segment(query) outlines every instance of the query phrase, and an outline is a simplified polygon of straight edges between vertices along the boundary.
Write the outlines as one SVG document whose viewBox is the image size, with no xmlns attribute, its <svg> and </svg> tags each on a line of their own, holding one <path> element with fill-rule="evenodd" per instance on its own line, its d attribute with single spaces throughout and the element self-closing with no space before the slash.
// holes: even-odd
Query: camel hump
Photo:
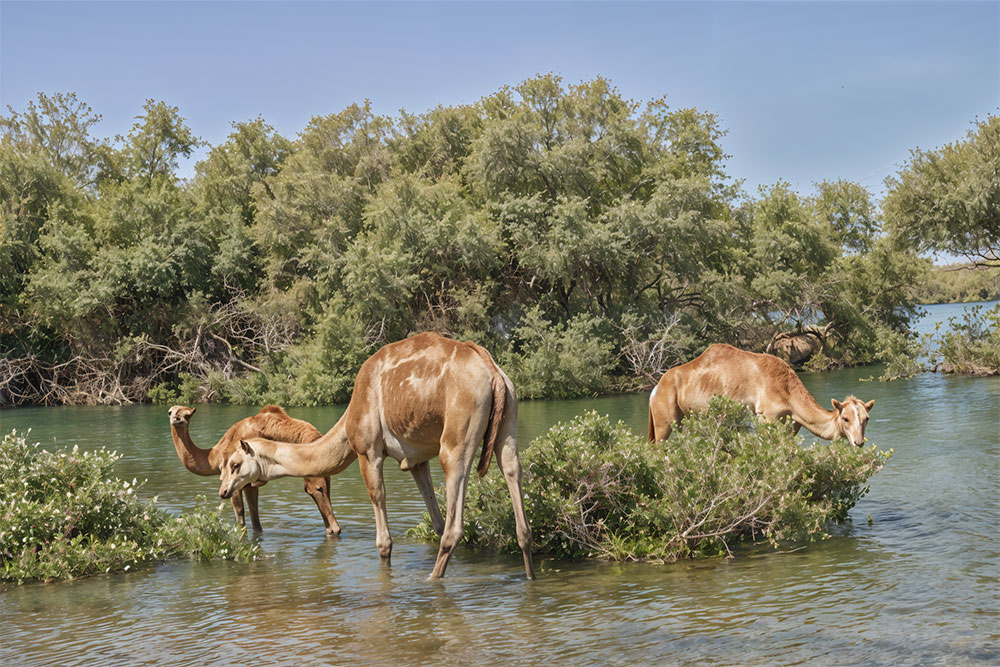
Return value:
<svg viewBox="0 0 1000 667">
<path fill-rule="evenodd" d="M 281 406 L 270 404 L 265 406 L 261 409 L 259 414 L 272 413 L 284 416 L 287 416 L 287 414 Z"/>
<path fill-rule="evenodd" d="M 500 427 L 504 416 L 506 400 L 506 384 L 503 376 L 489 352 L 480 346 L 468 341 L 465 343 L 481 357 L 491 370 L 492 379 L 493 397 L 491 411 L 484 436 L 483 448 L 477 470 L 478 475 L 482 477 L 487 473 L 492 460 Z"/>
</svg>

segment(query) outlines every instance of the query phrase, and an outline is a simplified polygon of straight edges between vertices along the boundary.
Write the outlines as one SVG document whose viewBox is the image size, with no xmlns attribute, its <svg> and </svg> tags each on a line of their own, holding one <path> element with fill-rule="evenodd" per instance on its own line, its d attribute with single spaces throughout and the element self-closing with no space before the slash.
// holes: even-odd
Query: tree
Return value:
<svg viewBox="0 0 1000 667">
<path fill-rule="evenodd" d="M 77 99 L 76 93 L 47 95 L 39 92 L 36 102 L 30 100 L 23 114 L 8 106 L 10 116 L 0 117 L 0 135 L 23 152 L 43 155 L 46 162 L 81 186 L 93 185 L 101 152 L 107 144 L 94 140 L 89 133 L 91 127 L 100 122 L 102 116 L 95 113 L 90 106 Z"/>
<path fill-rule="evenodd" d="M 841 246 L 855 253 L 866 254 L 871 248 L 879 231 L 878 211 L 871 198 L 871 193 L 861 185 L 847 180 L 839 179 L 835 181 L 826 181 L 816 184 L 818 192 L 814 200 L 817 216 L 831 227 Z"/>
<path fill-rule="evenodd" d="M 932 152 L 914 148 L 907 164 L 893 177 L 885 179 L 888 191 L 883 205 L 888 231 L 905 244 L 921 252 L 930 251 L 948 253 L 965 257 L 977 266 L 1000 266 L 1000 116 L 989 116 L 968 131 L 965 140 L 952 143 Z"/>
<path fill-rule="evenodd" d="M 158 176 L 173 179 L 181 157 L 189 157 L 202 142 L 188 128 L 177 107 L 172 107 L 163 102 L 150 99 L 144 105 L 144 114 L 136 117 L 138 121 L 125 139 L 125 145 L 122 151 L 127 178 L 144 178 L 148 183 Z"/>
</svg>

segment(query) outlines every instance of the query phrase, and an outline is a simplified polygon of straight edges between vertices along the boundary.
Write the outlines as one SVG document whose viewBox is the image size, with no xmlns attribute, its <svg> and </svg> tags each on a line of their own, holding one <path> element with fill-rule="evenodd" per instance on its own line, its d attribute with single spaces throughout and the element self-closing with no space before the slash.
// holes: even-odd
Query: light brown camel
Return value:
<svg viewBox="0 0 1000 667">
<path fill-rule="evenodd" d="M 424 333 L 384 346 L 363 364 L 357 376 L 351 401 L 344 415 L 328 433 L 311 445 L 297 446 L 258 438 L 241 443 L 242 447 L 231 455 L 222 468 L 220 497 L 228 497 L 246 485 L 283 476 L 329 475 L 342 471 L 356 456 L 375 511 L 376 545 L 382 558 L 389 561 L 392 545 L 386 512 L 383 464 L 387 456 L 399 461 L 401 469 L 411 470 L 430 512 L 435 531 L 442 536 L 431 580 L 443 576 L 453 550 L 462 537 L 464 501 L 477 449 L 483 443 L 477 473 L 484 476 L 495 453 L 512 499 L 517 535 L 528 579 L 535 578 L 531 557 L 531 532 L 524 509 L 521 488 L 521 472 L 516 443 L 517 401 L 513 385 L 485 349 L 472 343 L 451 340 L 434 333 Z M 446 479 L 446 522 L 442 520 L 430 481 L 429 460 L 438 456 Z"/>
<path fill-rule="evenodd" d="M 321 436 L 320 432 L 308 422 L 292 418 L 279 406 L 267 405 L 257 415 L 243 419 L 230 427 L 215 446 L 210 449 L 201 449 L 194 444 L 189 435 L 189 422 L 196 409 L 183 406 L 173 406 L 168 411 L 173 442 L 180 460 L 189 471 L 202 476 L 210 476 L 219 474 L 223 462 L 233 451 L 238 450 L 240 440 L 257 437 L 277 438 L 295 443 L 310 442 Z M 313 498 L 322 516 L 327 534 L 338 535 L 341 529 L 333 513 L 329 498 L 329 478 L 312 476 L 304 480 L 305 492 Z M 255 531 L 262 531 L 258 510 L 258 489 L 254 486 L 247 487 L 231 497 L 236 518 L 240 525 L 245 525 L 244 504 L 241 496 L 245 493 L 250 512 L 252 526 Z"/>
<path fill-rule="evenodd" d="M 815 401 L 788 363 L 772 355 L 747 352 L 726 344 L 713 344 L 694 360 L 667 370 L 653 391 L 649 403 L 649 441 L 667 440 L 674 424 L 679 422 L 688 411 L 706 409 L 712 396 L 724 395 L 751 408 L 758 415 L 771 421 L 789 417 L 793 420 L 795 434 L 803 426 L 817 436 L 830 441 L 842 435 L 857 446 L 863 446 L 868 415 L 874 404 L 874 400 L 865 403 L 851 395 L 843 403 L 832 399 L 833 411 L 825 410 Z"/>
</svg>

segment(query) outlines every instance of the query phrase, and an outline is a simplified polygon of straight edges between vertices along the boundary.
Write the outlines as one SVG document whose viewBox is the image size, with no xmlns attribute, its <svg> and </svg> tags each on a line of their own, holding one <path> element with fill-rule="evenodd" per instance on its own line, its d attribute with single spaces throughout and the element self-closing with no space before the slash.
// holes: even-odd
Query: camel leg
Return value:
<svg viewBox="0 0 1000 667">
<path fill-rule="evenodd" d="M 304 479 L 304 489 L 306 493 L 312 497 L 321 513 L 327 534 L 336 536 L 340 534 L 341 528 L 334 515 L 329 497 L 330 478 L 308 477 Z"/>
<path fill-rule="evenodd" d="M 669 438 L 674 424 L 679 424 L 684 415 L 679 407 L 673 387 L 668 384 L 661 384 L 656 387 L 657 394 L 650 398 L 650 442 L 665 440 Z"/>
<path fill-rule="evenodd" d="M 386 509 L 386 500 L 383 476 L 383 469 L 384 457 L 370 457 L 362 453 L 358 458 L 362 476 L 372 503 L 375 517 L 376 529 L 376 545 L 382 559 L 388 563 L 391 555 L 392 542 L 389 530 Z"/>
<path fill-rule="evenodd" d="M 532 535 L 524 507 L 521 484 L 521 467 L 518 456 L 516 440 L 513 433 L 514 429 L 505 426 L 504 432 L 500 434 L 498 446 L 495 450 L 497 462 L 503 473 L 512 502 L 516 525 L 516 532 L 517 540 L 523 554 L 526 573 L 528 579 L 535 579 L 532 558 Z"/>
<path fill-rule="evenodd" d="M 245 527 L 245 513 L 243 499 L 242 500 L 243 490 L 231 495 L 231 500 L 236 520 L 239 525 Z"/>
<path fill-rule="evenodd" d="M 452 553 L 462 538 L 464 527 L 463 519 L 465 498 L 468 484 L 479 442 L 475 440 L 463 443 L 461 439 L 449 435 L 447 425 L 442 436 L 439 457 L 444 471 L 446 482 L 446 509 L 445 524 L 435 565 L 429 579 L 433 580 L 443 577 Z"/>
<path fill-rule="evenodd" d="M 445 522 L 441 514 L 440 510 L 433 486 L 430 469 L 430 465 L 427 460 L 413 467 L 410 471 L 423 498 L 427 507 L 431 520 L 434 532 L 440 537 L 443 533 Z"/>
<path fill-rule="evenodd" d="M 246 495 L 247 504 L 249 509 L 253 530 L 257 532 L 262 532 L 262 528 L 259 516 L 258 501 L 259 492 L 258 488 L 248 485 L 243 490 Z"/>
</svg>

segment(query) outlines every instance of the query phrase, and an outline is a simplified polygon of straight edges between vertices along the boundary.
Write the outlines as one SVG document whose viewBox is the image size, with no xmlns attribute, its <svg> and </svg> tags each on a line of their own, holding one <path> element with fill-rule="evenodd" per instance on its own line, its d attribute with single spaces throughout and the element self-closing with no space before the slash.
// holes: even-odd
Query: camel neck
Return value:
<svg viewBox="0 0 1000 667">
<path fill-rule="evenodd" d="M 839 413 L 821 407 L 803 386 L 801 393 L 796 398 L 792 418 L 815 435 L 823 439 L 831 441 L 839 435 Z"/>
<path fill-rule="evenodd" d="M 339 473 L 351 464 L 357 457 L 347 438 L 343 416 L 327 433 L 311 443 L 297 444 L 264 439 L 255 441 L 257 453 L 261 458 L 262 482 L 286 476 L 307 477 L 325 477 Z"/>
<path fill-rule="evenodd" d="M 171 424 L 172 439 L 178 456 L 183 464 L 190 472 L 204 476 L 210 476 L 219 474 L 219 465 L 213 465 L 210 459 L 211 450 L 201 449 L 194 444 L 190 438 L 187 424 L 179 425 Z"/>
</svg>

